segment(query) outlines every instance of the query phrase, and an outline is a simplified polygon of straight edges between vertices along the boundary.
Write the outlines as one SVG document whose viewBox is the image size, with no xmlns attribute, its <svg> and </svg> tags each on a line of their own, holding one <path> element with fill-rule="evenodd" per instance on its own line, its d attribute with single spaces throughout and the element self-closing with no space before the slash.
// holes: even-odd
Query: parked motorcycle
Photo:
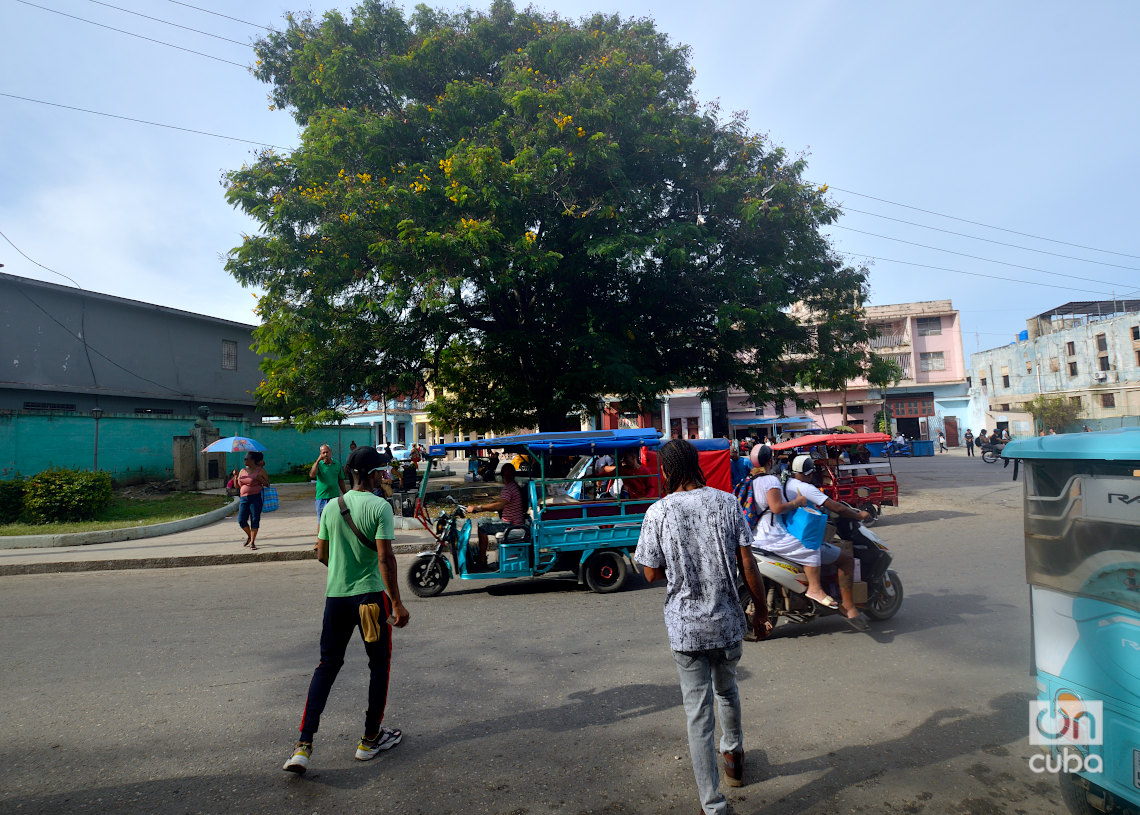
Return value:
<svg viewBox="0 0 1140 815">
<path fill-rule="evenodd" d="M 885 543 L 861 522 L 843 518 L 834 518 L 837 536 L 851 543 L 856 564 L 855 581 L 867 583 L 867 602 L 859 604 L 868 618 L 875 621 L 885 621 L 897 613 L 903 600 L 903 587 L 897 572 L 890 568 L 892 557 Z M 769 617 L 775 626 L 783 618 L 795 623 L 804 623 L 822 616 L 841 614 L 806 597 L 808 582 L 801 565 L 764 551 L 755 551 L 754 556 L 764 584 Z M 824 567 L 821 579 L 824 588 L 837 602 L 841 602 L 835 566 Z M 749 604 L 754 600 L 745 585 L 741 591 L 741 599 L 750 614 Z"/>
</svg>

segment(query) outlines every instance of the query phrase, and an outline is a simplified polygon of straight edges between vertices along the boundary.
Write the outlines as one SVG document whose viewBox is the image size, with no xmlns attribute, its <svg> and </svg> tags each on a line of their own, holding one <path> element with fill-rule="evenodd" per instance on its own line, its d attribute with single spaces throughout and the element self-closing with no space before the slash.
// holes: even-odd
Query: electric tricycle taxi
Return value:
<svg viewBox="0 0 1140 815">
<path fill-rule="evenodd" d="M 1037 693 L 1030 712 L 1030 743 L 1041 747 L 1044 753 L 1030 757 L 1031 770 L 1058 773 L 1064 800 L 1074 814 L 1140 812 L 1140 427 L 1110 431 L 1056 435 L 1013 441 L 1000 454 L 1025 470 L 1024 524 L 1026 569 L 1030 592 L 1032 661 Z"/>
<path fill-rule="evenodd" d="M 870 526 L 881 514 L 883 506 L 898 506 L 899 491 L 897 479 L 889 459 L 884 463 L 871 463 L 866 444 L 890 442 L 890 436 L 882 433 L 830 433 L 803 436 L 772 445 L 773 450 L 779 452 L 802 448 L 805 452 L 815 448 L 821 456 L 813 461 L 822 474 L 821 490 L 830 498 L 869 512 L 873 519 L 865 525 Z M 842 456 L 845 451 L 848 457 L 846 463 Z"/>
<path fill-rule="evenodd" d="M 646 509 L 660 496 L 661 482 L 654 454 L 662 442 L 654 428 L 514 435 L 430 447 L 414 515 L 436 539 L 435 549 L 418 554 L 407 574 L 408 582 L 415 595 L 426 598 L 442 593 L 451 579 L 480 580 L 539 576 L 555 572 L 571 572 L 596 593 L 616 592 L 623 586 L 629 570 L 628 562 L 636 546 Z M 425 499 L 430 469 L 449 451 L 477 452 L 485 450 L 519 453 L 530 458 L 530 478 L 518 480 L 527 506 L 526 523 L 508 527 L 490 539 L 488 566 L 481 567 L 473 526 L 463 507 L 453 500 L 434 520 L 429 514 Z M 601 471 L 598 459 L 607 455 L 614 460 L 614 471 Z"/>
</svg>

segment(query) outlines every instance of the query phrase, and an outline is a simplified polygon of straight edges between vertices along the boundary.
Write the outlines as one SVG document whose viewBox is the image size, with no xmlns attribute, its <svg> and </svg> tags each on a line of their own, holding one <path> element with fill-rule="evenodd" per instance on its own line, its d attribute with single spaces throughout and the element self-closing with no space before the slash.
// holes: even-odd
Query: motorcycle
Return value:
<svg viewBox="0 0 1140 815">
<path fill-rule="evenodd" d="M 911 445 L 907 442 L 899 443 L 892 440 L 885 445 L 885 452 L 887 457 L 898 456 L 912 456 L 912 450 Z"/>
<path fill-rule="evenodd" d="M 992 464 L 996 463 L 1001 456 L 1001 453 L 1004 448 L 1005 442 L 997 444 L 990 443 L 981 445 L 982 452 L 981 457 L 982 461 L 986 463 Z M 1008 465 L 1008 461 L 1004 463 Z"/>
<path fill-rule="evenodd" d="M 892 557 L 885 543 L 861 522 L 837 517 L 833 521 L 839 538 L 851 543 L 856 565 L 855 581 L 866 583 L 867 596 L 865 603 L 859 603 L 867 617 L 875 621 L 885 621 L 897 613 L 903 600 L 903 588 L 898 573 L 890 567 Z M 761 550 L 754 550 L 754 557 L 763 581 L 769 616 L 774 626 L 783 618 L 795 623 L 804 623 L 823 616 L 842 614 L 840 610 L 828 608 L 807 597 L 808 580 L 801 565 Z M 825 590 L 838 604 L 840 596 L 835 565 L 823 569 L 821 581 Z M 751 614 L 750 603 L 754 601 L 746 585 L 742 586 L 740 597 L 747 613 Z"/>
</svg>

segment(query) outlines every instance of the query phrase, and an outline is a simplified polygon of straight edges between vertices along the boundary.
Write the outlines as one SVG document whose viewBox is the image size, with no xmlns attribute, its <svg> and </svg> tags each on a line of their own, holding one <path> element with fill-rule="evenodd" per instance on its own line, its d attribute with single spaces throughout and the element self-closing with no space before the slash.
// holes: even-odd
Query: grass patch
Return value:
<svg viewBox="0 0 1140 815">
<path fill-rule="evenodd" d="M 17 523 L 0 525 L 0 536 L 9 536 L 71 533 L 153 525 L 199 515 L 230 503 L 225 496 L 190 493 L 173 493 L 155 498 L 130 498 L 117 495 L 113 497 L 110 504 L 98 514 L 96 520 L 84 522 L 39 524 Z"/>
<path fill-rule="evenodd" d="M 294 483 L 307 483 L 311 480 L 307 473 L 301 474 L 292 473 L 284 474 L 275 474 L 270 476 L 271 484 Z"/>
</svg>

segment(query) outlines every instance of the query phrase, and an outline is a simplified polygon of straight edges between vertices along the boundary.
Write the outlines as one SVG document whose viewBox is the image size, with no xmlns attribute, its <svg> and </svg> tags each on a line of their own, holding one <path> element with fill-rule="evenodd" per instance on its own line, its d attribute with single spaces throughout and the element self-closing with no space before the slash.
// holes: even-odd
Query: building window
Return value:
<svg viewBox="0 0 1140 815">
<path fill-rule="evenodd" d="M 1082 405 L 1082 400 L 1081 396 L 1074 396 L 1070 398 L 1070 402 L 1075 408 L 1080 409 Z"/>
<path fill-rule="evenodd" d="M 1031 360 L 1026 360 L 1026 373 L 1031 375 L 1033 368 L 1033 364 Z"/>
<path fill-rule="evenodd" d="M 945 361 L 943 352 L 925 352 L 920 354 L 920 370 L 925 371 L 940 371 L 945 370 Z"/>
<path fill-rule="evenodd" d="M 917 331 L 920 336 L 941 335 L 941 317 L 921 317 L 916 319 Z"/>
<path fill-rule="evenodd" d="M 1076 342 L 1070 341 L 1066 343 L 1066 351 L 1068 356 L 1076 356 L 1075 343 Z"/>
<path fill-rule="evenodd" d="M 1106 334 L 1097 334 L 1096 337 L 1097 348 L 1098 352 L 1107 352 L 1107 341 Z"/>
<path fill-rule="evenodd" d="M 1109 356 L 1099 356 L 1099 371 L 1109 371 L 1110 369 Z"/>
<path fill-rule="evenodd" d="M 1002 412 L 1009 412 L 1010 408 L 1010 404 L 1008 403 L 1003 403 L 1002 402 L 1001 407 Z"/>
<path fill-rule="evenodd" d="M 985 376 L 982 376 L 980 380 L 980 386 L 984 388 L 985 388 L 987 384 L 987 380 Z"/>
<path fill-rule="evenodd" d="M 1010 387 L 1010 379 L 1008 374 L 1002 376 L 1003 387 L 1007 389 Z"/>
<path fill-rule="evenodd" d="M 1071 361 L 1069 364 L 1069 376 L 1076 376 L 1078 372 L 1077 362 Z"/>
<path fill-rule="evenodd" d="M 77 407 L 75 403 L 55 403 L 45 402 L 25 401 L 22 409 L 30 411 L 45 411 L 72 412 L 76 411 Z"/>
<path fill-rule="evenodd" d="M 966 377 L 967 388 L 971 388 L 972 386 L 972 379 L 971 375 Z"/>
<path fill-rule="evenodd" d="M 1104 408 L 1115 408 L 1115 395 L 1112 393 L 1105 393 L 1100 395 L 1101 405 Z"/>
<path fill-rule="evenodd" d="M 862 415 L 864 411 L 863 405 L 856 405 L 854 406 L 849 406 L 847 409 L 848 414 L 858 415 Z"/>
<path fill-rule="evenodd" d="M 1050 372 L 1054 373 L 1059 372 L 1059 358 L 1050 358 Z"/>
<path fill-rule="evenodd" d="M 222 370 L 237 371 L 237 341 L 222 340 Z"/>
<path fill-rule="evenodd" d="M 133 412 L 137 415 L 172 415 L 174 410 L 166 408 L 135 408 Z"/>
<path fill-rule="evenodd" d="M 1131 329 L 1131 336 L 1133 341 L 1140 341 L 1140 326 L 1132 326 Z"/>
</svg>

